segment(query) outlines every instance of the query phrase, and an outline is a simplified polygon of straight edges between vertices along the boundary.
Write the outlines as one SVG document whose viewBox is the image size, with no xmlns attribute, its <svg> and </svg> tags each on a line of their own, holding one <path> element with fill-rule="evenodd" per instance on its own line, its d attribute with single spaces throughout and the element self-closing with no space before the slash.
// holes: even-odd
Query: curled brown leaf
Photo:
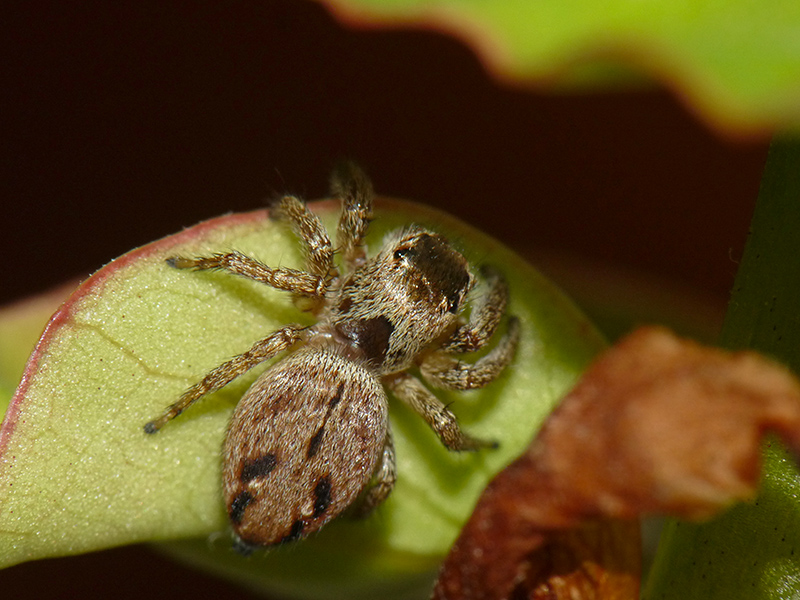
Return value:
<svg viewBox="0 0 800 600">
<path fill-rule="evenodd" d="M 677 338 L 665 329 L 652 327 L 635 331 L 597 359 L 545 423 L 528 450 L 490 483 L 442 568 L 433 597 L 439 600 L 565 598 L 629 599 L 638 598 L 638 516 L 660 512 L 690 519 L 706 518 L 735 501 L 754 496 L 760 472 L 760 439 L 766 431 L 774 431 L 796 452 L 800 452 L 800 385 L 788 370 L 752 352 L 729 353 Z"/>
</svg>

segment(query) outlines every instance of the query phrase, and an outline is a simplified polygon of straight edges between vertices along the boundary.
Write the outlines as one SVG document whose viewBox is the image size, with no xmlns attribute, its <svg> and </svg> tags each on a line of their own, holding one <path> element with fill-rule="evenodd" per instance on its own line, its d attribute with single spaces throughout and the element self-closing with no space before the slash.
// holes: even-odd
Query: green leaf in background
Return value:
<svg viewBox="0 0 800 600">
<path fill-rule="evenodd" d="M 393 402 L 391 415 L 398 457 L 399 482 L 389 500 L 370 518 L 360 522 L 337 521 L 306 542 L 245 559 L 231 551 L 220 489 L 220 449 L 228 415 L 255 373 L 196 404 L 154 436 L 144 434 L 141 427 L 207 371 L 282 324 L 307 320 L 280 291 L 222 273 L 197 273 L 170 269 L 163 260 L 176 254 L 195 255 L 236 248 L 273 265 L 301 266 L 298 244 L 288 232 L 268 220 L 265 211 L 221 217 L 129 253 L 92 275 L 53 316 L 7 413 L 0 438 L 0 565 L 145 541 L 203 538 L 197 545 L 185 541 L 172 549 L 186 559 L 252 582 L 269 581 L 274 589 L 307 597 L 388 597 L 387 587 L 398 593 L 429 586 L 434 569 L 450 546 L 487 481 L 526 446 L 540 422 L 604 343 L 594 329 L 562 294 L 508 249 L 448 215 L 409 202 L 381 200 L 371 236 L 373 245 L 389 229 L 414 221 L 447 233 L 475 263 L 492 263 L 506 273 L 512 293 L 509 311 L 521 317 L 522 339 L 514 364 L 492 385 L 476 392 L 442 394 L 470 433 L 502 442 L 498 451 L 462 454 L 447 452 L 419 417 Z M 314 205 L 329 227 L 335 226 L 339 206 L 331 201 Z"/>
<path fill-rule="evenodd" d="M 544 0 L 321 0 L 335 14 L 356 26 L 412 26 L 440 29 L 466 40 L 495 73 L 522 84 L 549 87 L 590 87 L 606 88 L 646 77 L 667 85 L 714 126 L 741 133 L 758 133 L 800 125 L 800 3 L 793 0 L 642 1 Z"/>
<path fill-rule="evenodd" d="M 754 503 L 739 505 L 719 518 L 702 525 L 674 522 L 667 526 L 644 598 L 651 600 L 745 600 L 781 600 L 798 597 L 800 570 L 800 475 L 794 461 L 778 443 L 773 441 L 767 448 L 764 480 L 758 498 Z M 737 276 L 722 336 L 723 345 L 734 349 L 751 348 L 775 357 L 791 367 L 797 373 L 800 368 L 800 200 L 800 142 L 777 141 L 771 148 L 747 245 Z"/>
</svg>

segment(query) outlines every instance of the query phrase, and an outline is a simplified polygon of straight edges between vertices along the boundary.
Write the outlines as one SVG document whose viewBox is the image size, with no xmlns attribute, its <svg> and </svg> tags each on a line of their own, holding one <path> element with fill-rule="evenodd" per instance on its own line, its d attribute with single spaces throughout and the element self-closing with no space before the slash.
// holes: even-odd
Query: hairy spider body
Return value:
<svg viewBox="0 0 800 600">
<path fill-rule="evenodd" d="M 320 220 L 294 197 L 284 197 L 272 211 L 275 217 L 290 224 L 306 248 L 306 271 L 274 269 L 236 252 L 192 259 L 175 256 L 167 261 L 173 268 L 222 269 L 293 293 L 297 304 L 318 317 L 316 326 L 287 325 L 258 342 L 246 352 L 220 365 L 187 391 L 158 418 L 144 426 L 152 434 L 202 396 L 219 389 L 254 366 L 284 351 L 292 351 L 258 377 L 234 409 L 224 446 L 223 487 L 228 514 L 241 552 L 298 539 L 316 530 L 359 499 L 358 512 L 365 514 L 386 499 L 397 477 L 385 386 L 420 414 L 451 450 L 475 450 L 495 444 L 473 438 L 461 431 L 453 413 L 407 369 L 416 366 L 431 385 L 451 389 L 479 388 L 496 378 L 513 357 L 519 335 L 517 320 L 509 318 L 509 331 L 492 350 L 473 363 L 464 363 L 450 355 L 480 349 L 490 340 L 504 312 L 508 291 L 502 276 L 490 269 L 483 270 L 488 290 L 473 306 L 468 320 L 459 315 L 476 281 L 465 258 L 440 234 L 414 226 L 391 233 L 376 256 L 367 259 L 363 245 L 372 206 L 372 185 L 358 168 L 348 164 L 333 177 L 333 193 L 342 199 L 343 208 L 337 232 L 337 247 L 343 258 L 342 274 L 334 264 L 333 246 Z"/>
</svg>

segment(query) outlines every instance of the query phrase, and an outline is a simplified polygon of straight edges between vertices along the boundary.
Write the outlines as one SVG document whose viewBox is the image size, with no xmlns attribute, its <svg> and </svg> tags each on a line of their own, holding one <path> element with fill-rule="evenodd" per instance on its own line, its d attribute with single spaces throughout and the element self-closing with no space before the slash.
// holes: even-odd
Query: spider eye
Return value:
<svg viewBox="0 0 800 600">
<path fill-rule="evenodd" d="M 449 305 L 448 312 L 455 314 L 459 308 L 460 298 L 458 293 L 450 295 L 447 300 Z"/>
<path fill-rule="evenodd" d="M 416 250 L 412 247 L 402 247 L 395 250 L 393 256 L 395 260 L 400 260 L 407 257 L 412 257 L 416 255 Z"/>
</svg>

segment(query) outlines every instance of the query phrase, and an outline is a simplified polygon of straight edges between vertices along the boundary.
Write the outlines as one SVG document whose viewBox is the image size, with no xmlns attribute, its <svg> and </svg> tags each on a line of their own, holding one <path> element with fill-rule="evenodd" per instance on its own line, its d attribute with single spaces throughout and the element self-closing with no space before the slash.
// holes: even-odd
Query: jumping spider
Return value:
<svg viewBox="0 0 800 600">
<path fill-rule="evenodd" d="M 269 267 L 237 251 L 198 258 L 171 257 L 167 262 L 177 269 L 223 270 L 293 293 L 296 303 L 319 318 L 315 326 L 286 325 L 253 345 L 249 350 L 218 366 L 187 391 L 160 416 L 145 426 L 146 433 L 154 433 L 198 399 L 221 388 L 250 369 L 284 351 L 290 351 L 255 381 L 234 409 L 224 446 L 223 482 L 225 502 L 239 549 L 244 552 L 301 538 L 325 525 L 362 495 L 357 509 L 364 514 L 381 503 L 389 494 L 396 480 L 395 455 L 388 420 L 385 387 L 421 415 L 449 449 L 463 451 L 495 446 L 461 432 L 454 414 L 408 370 L 417 365 L 422 376 L 434 387 L 459 390 L 481 387 L 493 381 L 512 359 L 520 335 L 517 319 L 509 319 L 509 331 L 490 352 L 470 365 L 450 356 L 480 349 L 491 339 L 505 310 L 508 289 L 502 275 L 488 268 L 482 271 L 489 290 L 473 304 L 468 320 L 458 316 L 475 281 L 465 258 L 440 234 L 413 226 L 390 233 L 376 257 L 366 258 L 363 241 L 372 212 L 373 190 L 368 178 L 354 165 L 344 165 L 332 178 L 332 194 L 341 198 L 342 210 L 336 233 L 337 252 L 342 255 L 342 273 L 334 263 L 334 249 L 322 222 L 299 199 L 287 195 L 271 210 L 274 217 L 290 225 L 305 247 L 306 271 Z"/>
</svg>

